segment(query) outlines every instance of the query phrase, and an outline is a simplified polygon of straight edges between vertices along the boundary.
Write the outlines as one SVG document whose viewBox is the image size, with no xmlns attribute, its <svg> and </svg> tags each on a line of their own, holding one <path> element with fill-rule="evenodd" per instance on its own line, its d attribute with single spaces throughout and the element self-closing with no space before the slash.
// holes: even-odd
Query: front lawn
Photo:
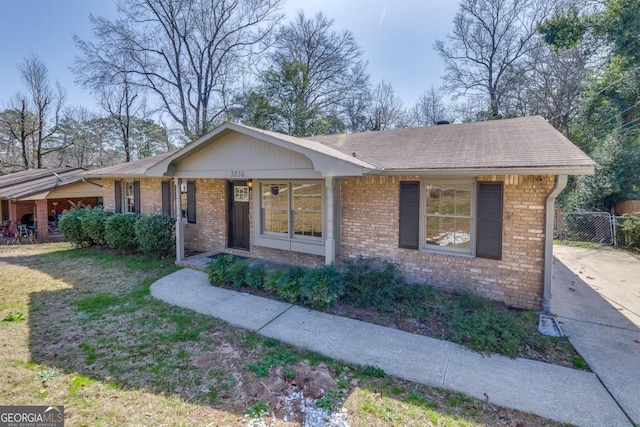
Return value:
<svg viewBox="0 0 640 427">
<path fill-rule="evenodd" d="M 172 260 L 156 260 L 150 257 L 111 255 L 92 249 L 74 249 L 66 243 L 0 247 L 0 372 L 0 401 L 4 405 L 65 405 L 66 426 L 161 425 L 201 426 L 212 425 L 248 425 L 253 417 L 265 416 L 266 423 L 278 426 L 302 424 L 304 415 L 301 409 L 347 417 L 350 425 L 447 425 L 458 426 L 531 425 L 557 425 L 552 422 L 528 414 L 496 407 L 460 394 L 407 382 L 388 376 L 378 368 L 351 366 L 265 338 L 214 319 L 157 301 L 149 295 L 149 284 L 175 270 Z"/>
</svg>

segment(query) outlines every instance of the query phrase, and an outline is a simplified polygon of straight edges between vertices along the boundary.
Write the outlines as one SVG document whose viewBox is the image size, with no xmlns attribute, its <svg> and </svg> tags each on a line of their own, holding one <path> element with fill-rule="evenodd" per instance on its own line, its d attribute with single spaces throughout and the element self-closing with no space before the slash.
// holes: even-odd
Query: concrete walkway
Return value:
<svg viewBox="0 0 640 427">
<path fill-rule="evenodd" d="M 599 250 L 567 246 L 555 246 L 554 279 L 552 291 L 551 308 L 571 342 L 614 397 L 626 413 L 635 423 L 640 424 L 640 260 L 622 252 L 611 250 Z"/>
<path fill-rule="evenodd" d="M 524 359 L 511 359 L 500 356 L 485 357 L 453 343 L 307 309 L 285 303 L 211 286 L 203 272 L 183 268 L 151 285 L 151 295 L 172 304 L 217 317 L 231 324 L 255 331 L 266 337 L 274 338 L 293 345 L 309 349 L 330 357 L 354 364 L 377 366 L 389 374 L 415 382 L 459 391 L 483 400 L 488 396 L 490 403 L 533 413 L 562 422 L 583 426 L 627 426 L 631 423 L 599 381 L 595 374 Z"/>
</svg>

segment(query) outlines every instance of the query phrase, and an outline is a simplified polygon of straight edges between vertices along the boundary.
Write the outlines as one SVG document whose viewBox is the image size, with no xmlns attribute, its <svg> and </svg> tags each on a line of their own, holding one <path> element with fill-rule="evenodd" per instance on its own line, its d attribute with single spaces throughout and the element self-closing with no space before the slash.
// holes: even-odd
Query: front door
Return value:
<svg viewBox="0 0 640 427">
<path fill-rule="evenodd" d="M 249 188 L 246 181 L 233 181 L 228 184 L 229 203 L 228 222 L 229 220 L 228 239 L 228 244 L 230 248 L 249 250 L 250 223 L 249 222 Z"/>
</svg>

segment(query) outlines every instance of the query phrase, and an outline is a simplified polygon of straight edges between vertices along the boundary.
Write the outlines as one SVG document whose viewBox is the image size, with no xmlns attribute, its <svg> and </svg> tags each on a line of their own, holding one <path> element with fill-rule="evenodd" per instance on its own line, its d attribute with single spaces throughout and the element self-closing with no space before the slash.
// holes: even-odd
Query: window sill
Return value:
<svg viewBox="0 0 640 427">
<path fill-rule="evenodd" d="M 324 241 L 320 240 L 315 241 L 299 239 L 291 239 L 287 237 L 283 237 L 267 235 L 261 234 L 263 235 L 256 236 L 254 243 L 255 246 L 267 247 L 282 250 L 323 256 L 325 253 L 325 246 Z"/>
<path fill-rule="evenodd" d="M 449 256 L 459 258 L 475 259 L 477 257 L 473 253 L 467 252 L 462 252 L 447 250 L 441 250 L 423 247 L 421 252 L 425 254 L 445 256 Z"/>
</svg>

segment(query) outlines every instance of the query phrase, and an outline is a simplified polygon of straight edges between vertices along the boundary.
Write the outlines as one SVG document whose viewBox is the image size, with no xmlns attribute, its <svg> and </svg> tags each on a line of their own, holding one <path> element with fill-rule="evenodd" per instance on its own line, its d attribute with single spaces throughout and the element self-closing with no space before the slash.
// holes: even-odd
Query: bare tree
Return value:
<svg viewBox="0 0 640 427">
<path fill-rule="evenodd" d="M 554 1 L 544 0 L 462 0 L 459 10 L 454 20 L 453 33 L 447 36 L 448 42 L 440 40 L 436 41 L 435 48 L 445 62 L 445 87 L 456 91 L 461 95 L 481 93 L 488 98 L 490 118 L 497 118 L 501 116 L 504 96 L 515 85 L 520 84 L 528 63 L 523 59 L 541 42 L 537 32 L 537 25 L 549 16 L 554 6 Z"/>
<path fill-rule="evenodd" d="M 123 74 L 120 84 L 114 85 L 111 88 L 101 91 L 100 97 L 102 107 L 108 114 L 108 118 L 118 130 L 124 151 L 125 157 L 125 162 L 131 162 L 132 158 L 131 136 L 132 130 L 132 121 L 136 119 L 144 109 L 144 100 L 138 101 L 139 95 L 138 88 L 129 81 L 127 74 Z"/>
<path fill-rule="evenodd" d="M 31 167 L 42 168 L 42 157 L 61 148 L 58 146 L 48 146 L 47 143 L 56 132 L 59 122 L 61 110 L 64 104 L 66 94 L 59 84 L 56 84 L 55 92 L 50 86 L 47 67 L 35 55 L 27 58 L 19 68 L 30 97 L 29 102 L 35 122 L 32 143 L 32 153 L 33 161 Z"/>
<path fill-rule="evenodd" d="M 444 101 L 444 90 L 441 88 L 437 88 L 432 86 L 420 95 L 413 109 L 413 119 L 416 124 L 420 126 L 428 126 L 435 125 L 441 121 L 453 121 L 453 115 L 447 106 Z"/>
<path fill-rule="evenodd" d="M 369 130 L 377 131 L 391 129 L 402 123 L 405 115 L 405 111 L 401 99 L 395 95 L 392 85 L 383 81 L 376 86 L 371 95 L 371 102 L 369 114 Z"/>
<path fill-rule="evenodd" d="M 120 19 L 114 20 L 91 16 L 97 42 L 93 43 L 74 38 L 83 55 L 76 61 L 76 69 L 96 58 L 102 63 L 111 65 L 132 77 L 131 83 L 144 87 L 156 95 L 164 109 L 180 126 L 187 137 L 192 140 L 207 132 L 223 117 L 234 82 L 240 78 L 239 63 L 268 41 L 274 27 L 282 17 L 278 12 L 281 0 L 220 0 L 215 2 L 204 0 L 137 0 L 119 2 Z"/>
<path fill-rule="evenodd" d="M 32 164 L 32 149 L 31 142 L 37 130 L 34 116 L 29 109 L 29 104 L 26 96 L 17 93 L 10 105 L 1 115 L 3 132 L 5 143 L 5 154 L 0 161 L 3 168 L 8 168 L 12 170 L 18 168 L 26 170 L 31 168 Z"/>
<path fill-rule="evenodd" d="M 339 32 L 332 30 L 333 22 L 320 12 L 312 18 L 306 18 L 303 12 L 299 12 L 293 20 L 279 31 L 270 59 L 273 65 L 263 75 L 260 91 L 279 112 L 283 132 L 303 136 L 331 131 L 339 120 L 346 121 L 347 103 L 367 90 L 368 82 L 366 71 L 366 63 L 352 33 L 346 29 Z"/>
</svg>

